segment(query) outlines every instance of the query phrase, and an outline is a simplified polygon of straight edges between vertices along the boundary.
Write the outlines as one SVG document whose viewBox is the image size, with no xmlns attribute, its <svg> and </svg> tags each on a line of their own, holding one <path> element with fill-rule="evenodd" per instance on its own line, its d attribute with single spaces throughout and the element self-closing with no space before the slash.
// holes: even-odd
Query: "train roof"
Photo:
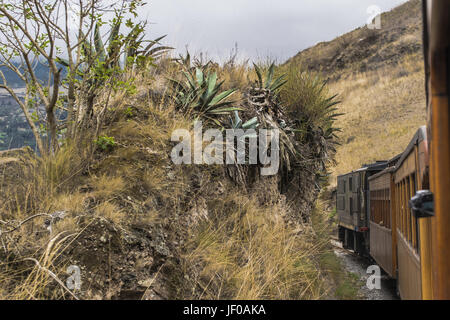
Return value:
<svg viewBox="0 0 450 320">
<path fill-rule="evenodd" d="M 390 166 L 392 167 L 389 167 L 380 172 L 373 175 L 368 178 L 369 181 L 373 180 L 388 173 L 390 173 L 395 172 L 396 168 L 395 166 Z"/>
<path fill-rule="evenodd" d="M 369 181 L 377 178 L 387 173 L 390 173 L 395 171 L 397 167 L 396 165 L 399 160 L 403 154 L 402 152 L 391 159 L 387 161 L 387 168 L 378 173 L 373 175 L 369 177 Z"/>
<path fill-rule="evenodd" d="M 361 168 L 339 176 L 338 177 L 342 177 L 358 172 L 369 171 L 382 171 L 372 176 L 372 178 L 378 177 L 388 172 L 393 171 L 402 165 L 402 164 L 414 148 L 415 145 L 427 139 L 426 126 L 421 126 L 417 131 L 407 147 L 404 152 L 396 156 L 389 160 L 376 161 L 375 163 L 369 164 L 364 164 Z"/>
<path fill-rule="evenodd" d="M 381 161 L 376 161 L 375 163 L 369 164 L 365 164 L 360 168 L 358 169 L 342 175 L 339 175 L 338 178 L 341 177 L 343 177 L 354 173 L 367 171 L 369 172 L 374 171 L 378 171 L 383 170 L 387 166 L 389 161 L 387 160 L 383 160 Z"/>
</svg>

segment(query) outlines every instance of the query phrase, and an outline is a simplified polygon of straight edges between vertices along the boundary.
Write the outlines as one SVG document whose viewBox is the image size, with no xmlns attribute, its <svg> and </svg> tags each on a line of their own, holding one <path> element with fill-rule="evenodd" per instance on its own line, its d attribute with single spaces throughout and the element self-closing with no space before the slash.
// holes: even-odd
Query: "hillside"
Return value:
<svg viewBox="0 0 450 320">
<path fill-rule="evenodd" d="M 108 91 L 103 88 L 99 89 L 93 116 L 87 120 L 86 129 L 71 139 L 62 140 L 53 153 L 40 158 L 28 148 L 0 151 L 0 261 L 0 299 L 294 299 L 355 298 L 357 289 L 349 286 L 351 278 L 342 272 L 330 246 L 326 213 L 315 208 L 327 165 L 334 155 L 333 119 L 328 107 L 335 100 L 314 77 L 297 77 L 301 70 L 294 70 L 283 78 L 274 77 L 275 67 L 252 69 L 234 64 L 222 67 L 209 63 L 203 65 L 186 57 L 182 62 L 166 58 L 127 72 L 116 80 L 120 83 L 130 81 L 133 90 Z M 207 129 L 236 129 L 252 127 L 278 128 L 280 139 L 278 147 L 271 141 L 271 148 L 280 147 L 279 170 L 268 176 L 260 174 L 267 164 L 243 162 L 204 164 L 175 163 L 173 156 L 177 146 L 172 137 L 176 129 L 183 129 L 193 135 L 194 121 L 200 118 Z M 78 286 L 66 288 L 64 282 L 74 270 L 79 270 Z M 221 106 L 235 105 L 240 113 L 231 113 Z M 309 101 L 310 109 L 301 109 L 302 101 Z M 184 92 L 196 100 L 186 102 Z M 225 99 L 234 92 L 234 101 Z"/>
<path fill-rule="evenodd" d="M 45 109 L 54 118 L 61 110 L 75 113 L 74 122 L 63 116 L 54 131 L 43 122 L 34 138 L 38 143 L 42 136 L 40 157 L 29 148 L 0 151 L 0 299 L 335 299 L 354 299 L 358 297 L 357 279 L 344 271 L 330 244 L 330 228 L 333 212 L 319 198 L 334 160 L 333 175 L 352 170 L 369 161 L 389 158 L 403 150 L 416 129 L 425 121 L 424 86 L 420 39 L 420 2 L 414 0 L 382 16 L 383 29 L 376 32 L 361 28 L 333 40 L 303 51 L 283 66 L 261 65 L 250 68 L 233 60 L 223 66 L 186 55 L 176 60 L 168 55 L 143 55 L 136 49 L 123 66 L 91 58 L 89 50 L 83 79 L 67 78 L 73 89 L 74 100 L 58 95 L 57 111 Z M 248 153 L 239 154 L 239 136 L 231 145 L 233 158 L 230 164 L 222 158 L 229 155 L 229 142 L 219 140 L 228 132 L 246 128 L 275 129 L 280 139 L 271 140 L 270 159 L 278 149 L 277 170 L 268 176 L 261 173 L 268 168 L 268 153 L 252 163 L 250 151 L 262 141 L 249 141 Z M 187 160 L 180 161 L 180 147 L 192 137 L 196 140 L 195 121 L 203 120 L 203 128 L 216 133 L 213 141 L 204 138 L 200 145 L 205 147 L 199 164 L 188 148 Z M 117 35 L 105 44 L 110 50 L 97 43 L 95 50 L 108 54 L 120 44 L 125 49 L 142 47 L 142 43 L 128 42 L 134 37 Z M 0 113 L 2 123 L 21 120 Z M 180 130 L 187 133 L 175 142 Z M 120 20 L 115 20 L 112 28 L 120 27 Z M 216 143 L 228 150 L 211 148 Z M 336 141 L 337 126 L 342 129 Z M 328 80 L 327 86 L 317 74 Z M 7 135 L 1 130 L 0 141 Z M 79 280 L 72 276 L 77 269 Z M 336 111 L 344 114 L 336 119 Z M 119 55 L 111 54 L 112 62 Z M 269 137 L 265 132 L 258 139 Z"/>
<path fill-rule="evenodd" d="M 337 165 L 333 170 L 331 185 L 335 184 L 335 176 L 352 170 L 372 161 L 390 158 L 404 150 L 417 128 L 425 123 L 425 90 L 421 36 L 422 32 L 421 1 L 412 0 L 381 16 L 382 30 L 370 30 L 366 27 L 359 28 L 329 42 L 324 42 L 301 52 L 288 61 L 289 65 L 301 65 L 311 71 L 321 73 L 324 78 L 328 79 L 330 90 L 340 96 L 339 112 L 345 113 L 339 119 L 337 124 L 342 130 L 340 137 L 341 146 L 337 150 Z"/>
<path fill-rule="evenodd" d="M 403 57 L 409 55 L 422 54 L 422 47 L 421 43 L 422 31 L 421 0 L 412 0 L 388 12 L 383 13 L 381 17 L 381 30 L 371 30 L 364 26 L 343 35 L 329 42 L 321 42 L 312 47 L 300 52 L 292 58 L 288 60 L 287 64 L 300 63 L 306 68 L 311 71 L 321 72 L 326 77 L 335 80 L 347 75 L 376 70 L 389 66 L 394 66 L 401 62 Z"/>
</svg>

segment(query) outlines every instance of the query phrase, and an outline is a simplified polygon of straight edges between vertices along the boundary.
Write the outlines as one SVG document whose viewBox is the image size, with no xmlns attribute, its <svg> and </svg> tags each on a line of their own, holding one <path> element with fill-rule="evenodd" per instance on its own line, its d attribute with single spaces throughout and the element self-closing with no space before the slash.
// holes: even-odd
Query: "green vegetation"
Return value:
<svg viewBox="0 0 450 320">
<path fill-rule="evenodd" d="M 102 136 L 99 137 L 99 138 L 94 141 L 103 151 L 109 150 L 116 146 L 116 143 L 114 137 Z"/>
<path fill-rule="evenodd" d="M 213 105 L 217 108 L 229 108 L 228 112 L 218 113 L 208 125 L 219 128 L 280 128 L 293 149 L 290 167 L 271 177 L 263 177 L 249 165 L 219 166 L 174 166 L 169 157 L 173 145 L 170 140 L 173 129 L 191 128 L 200 113 L 188 112 L 180 108 L 171 90 L 166 90 L 174 74 L 182 74 L 185 69 L 178 63 L 164 57 L 147 68 L 124 72 L 137 80 L 134 91 L 111 91 L 104 89 L 108 94 L 100 94 L 97 99 L 108 99 L 113 107 L 105 109 L 105 116 L 96 139 L 92 139 L 93 132 L 87 132 L 76 142 L 63 140 L 57 152 L 46 158 L 13 155 L 16 172 L 9 170 L 1 185 L 0 224 L 6 249 L 1 252 L 0 278 L 5 288 L 1 293 L 3 298 L 119 298 L 128 290 L 134 290 L 139 298 L 149 298 L 164 288 L 163 298 L 194 299 L 200 298 L 293 299 L 319 299 L 327 297 L 326 279 L 319 262 L 325 248 L 325 238 L 319 239 L 311 227 L 310 214 L 318 195 L 321 183 L 316 174 L 326 172 L 315 152 L 329 152 L 328 144 L 321 144 L 320 126 L 328 122 L 319 117 L 309 120 L 312 132 L 301 137 L 292 135 L 294 122 L 285 115 L 286 100 L 269 90 L 236 78 L 237 69 L 210 64 L 195 68 L 194 85 L 206 99 L 196 99 L 193 111 Z M 74 261 L 84 267 L 82 291 L 73 292 L 63 291 L 46 270 L 50 270 L 59 278 L 64 279 L 66 266 Z M 157 91 L 156 79 L 164 83 L 162 98 L 143 94 L 151 89 Z M 50 218 L 50 231 L 44 227 L 48 214 L 40 216 L 42 212 L 65 214 L 60 218 Z M 303 181 L 295 188 L 283 189 L 282 179 Z M 250 95 L 251 99 L 224 100 L 232 91 L 235 96 Z M 244 76 L 257 80 L 258 74 L 248 67 Z M 230 88 L 241 81 L 247 85 L 221 92 L 221 86 Z M 153 279 L 145 289 L 138 283 L 147 279 Z M 17 254 L 32 260 L 15 261 Z M 110 282 L 113 286 L 107 290 L 102 283 Z M 148 255 L 143 258 L 141 246 L 145 247 Z M 133 274 L 135 278 L 123 278 L 123 274 Z M 128 265 L 127 257 L 132 257 L 133 265 Z M 272 65 L 273 74 L 281 71 Z M 267 101 L 258 97 L 262 91 Z M 93 108 L 104 108 L 100 102 Z M 287 82 L 275 90 L 280 92 Z"/>
<path fill-rule="evenodd" d="M 217 83 L 217 73 L 213 72 L 209 72 L 205 75 L 202 69 L 196 68 L 195 73 L 187 71 L 182 71 L 186 81 L 183 82 L 172 79 L 171 80 L 175 90 L 175 101 L 176 107 L 188 117 L 196 119 L 202 119 L 206 121 L 211 121 L 220 126 L 222 124 L 217 118 L 221 116 L 240 109 L 229 107 L 234 102 L 225 100 L 237 91 L 233 89 L 221 92 L 222 82 Z M 207 65 L 202 68 L 207 69 Z"/>
<path fill-rule="evenodd" d="M 360 281 L 359 276 L 353 273 L 345 271 L 345 269 L 342 264 L 342 261 L 331 251 L 323 253 L 320 259 L 320 264 L 322 269 L 331 275 L 331 277 L 334 281 L 336 287 L 335 290 L 335 295 L 337 299 L 344 300 L 357 300 L 359 297 L 359 292 Z"/>
</svg>

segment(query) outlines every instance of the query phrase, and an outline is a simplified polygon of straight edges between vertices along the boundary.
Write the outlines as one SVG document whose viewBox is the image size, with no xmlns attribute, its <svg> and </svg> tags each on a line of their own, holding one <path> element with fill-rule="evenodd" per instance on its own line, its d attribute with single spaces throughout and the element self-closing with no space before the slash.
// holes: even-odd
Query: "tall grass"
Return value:
<svg viewBox="0 0 450 320">
<path fill-rule="evenodd" d="M 230 193 L 223 198 L 209 201 L 208 205 L 209 211 L 208 220 L 202 222 L 192 233 L 192 239 L 188 244 L 183 266 L 190 277 L 188 283 L 191 287 L 185 288 L 183 298 L 213 299 L 321 299 L 324 295 L 324 276 L 319 267 L 317 259 L 326 245 L 324 239 L 317 237 L 310 225 L 303 225 L 296 228 L 287 225 L 283 218 L 286 208 L 280 206 L 262 207 L 253 199 L 237 193 Z M 194 296 L 189 291 L 195 287 Z"/>
</svg>

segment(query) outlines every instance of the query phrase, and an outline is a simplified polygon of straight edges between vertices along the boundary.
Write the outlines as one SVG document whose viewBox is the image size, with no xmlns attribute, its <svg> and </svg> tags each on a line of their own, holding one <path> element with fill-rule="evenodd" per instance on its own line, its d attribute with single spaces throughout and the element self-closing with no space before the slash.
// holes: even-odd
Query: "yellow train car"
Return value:
<svg viewBox="0 0 450 320">
<path fill-rule="evenodd" d="M 426 127 L 424 126 L 418 130 L 403 153 L 388 162 L 388 168 L 374 175 L 369 178 L 370 236 L 370 255 L 385 272 L 392 278 L 397 279 L 397 287 L 401 299 L 416 300 L 424 298 L 423 288 L 427 280 L 423 276 L 428 267 L 427 265 L 430 253 L 430 237 L 425 225 L 426 221 L 418 218 L 410 206 L 410 200 L 421 190 L 429 188 L 428 178 L 429 166 Z"/>
<path fill-rule="evenodd" d="M 396 224 L 395 205 L 394 182 L 394 176 L 395 166 L 391 165 L 386 169 L 379 173 L 369 178 L 369 183 L 370 195 L 369 199 L 370 213 L 370 255 L 385 272 L 392 278 L 397 278 L 396 239 Z M 397 156 L 396 159 L 389 162 L 392 163 L 399 158 Z"/>
<path fill-rule="evenodd" d="M 419 129 L 404 152 L 399 157 L 387 162 L 387 168 L 382 168 L 368 177 L 368 185 L 366 190 L 369 221 L 364 231 L 369 237 L 369 252 L 373 259 L 393 278 L 397 278 L 397 288 L 402 299 L 429 299 L 450 300 L 450 106 L 449 102 L 450 78 L 450 0 L 423 0 L 424 32 L 424 49 L 427 101 L 427 126 Z M 363 239 L 355 238 L 353 248 L 359 248 Z M 349 175 L 345 175 L 337 178 L 342 180 Z"/>
<path fill-rule="evenodd" d="M 427 235 L 421 232 L 419 225 L 419 221 L 409 206 L 409 200 L 415 195 L 417 191 L 425 189 L 428 185 L 426 178 L 426 174 L 428 165 L 427 160 L 427 142 L 426 127 L 421 127 L 417 132 L 396 165 L 393 182 L 394 182 L 393 195 L 395 199 L 394 204 L 391 208 L 395 213 L 396 229 L 396 238 L 397 246 L 396 250 L 397 270 L 397 283 L 400 295 L 402 299 L 422 299 L 422 284 L 421 257 L 427 254 L 427 246 L 420 245 L 420 241 Z"/>
</svg>

